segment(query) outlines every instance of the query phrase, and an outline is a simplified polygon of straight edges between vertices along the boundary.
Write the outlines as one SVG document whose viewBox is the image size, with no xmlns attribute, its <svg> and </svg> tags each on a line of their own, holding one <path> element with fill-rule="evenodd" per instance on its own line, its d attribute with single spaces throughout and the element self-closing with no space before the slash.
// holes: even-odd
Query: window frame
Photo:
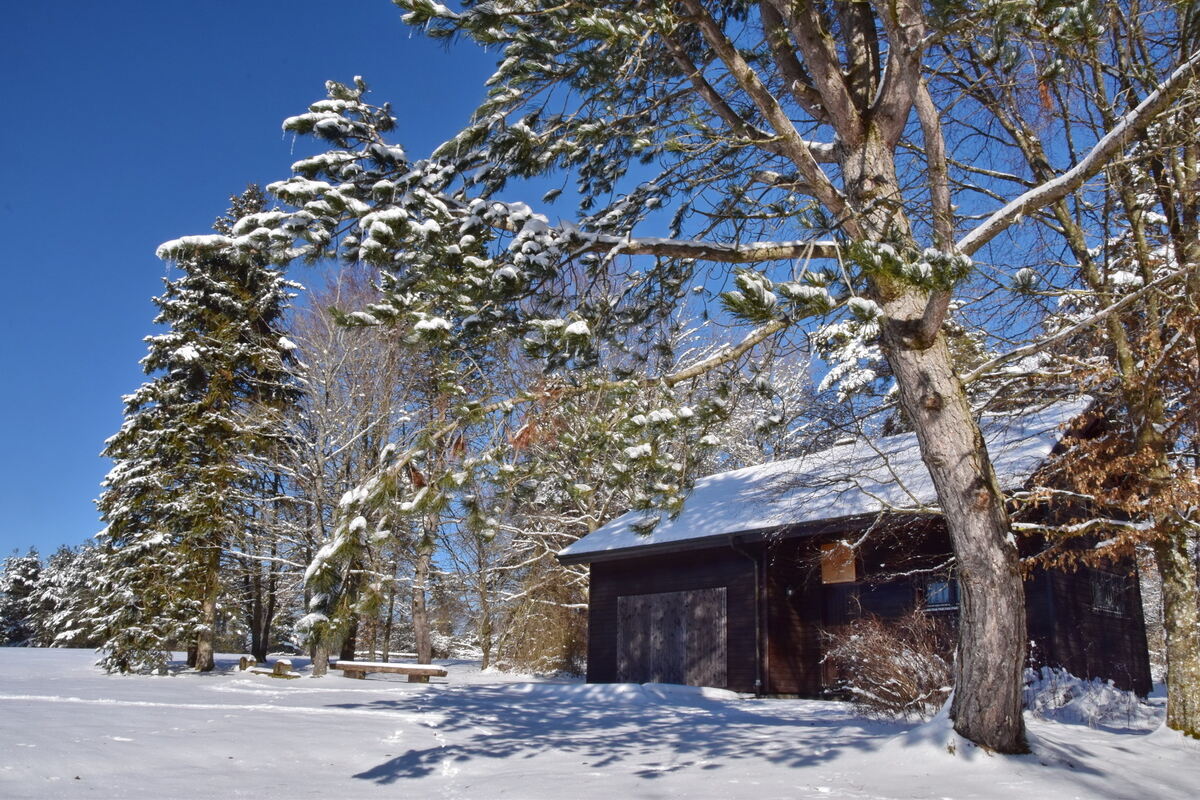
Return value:
<svg viewBox="0 0 1200 800">
<path fill-rule="evenodd" d="M 954 574 L 929 577 L 917 584 L 918 601 L 922 610 L 935 613 L 958 611 L 960 607 L 960 594 L 958 581 Z M 936 584 L 943 584 L 948 598 L 945 602 L 935 603 L 930 603 L 931 587 Z"/>
<path fill-rule="evenodd" d="M 1129 615 L 1128 588 L 1128 576 L 1091 567 L 1089 579 L 1091 591 L 1090 609 L 1093 613 L 1116 617 L 1125 617 Z"/>
</svg>

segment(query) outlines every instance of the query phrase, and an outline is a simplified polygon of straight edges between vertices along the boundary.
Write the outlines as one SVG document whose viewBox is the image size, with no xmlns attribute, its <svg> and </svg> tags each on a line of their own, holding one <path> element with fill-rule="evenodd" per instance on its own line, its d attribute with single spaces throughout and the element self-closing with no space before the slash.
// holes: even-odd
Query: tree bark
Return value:
<svg viewBox="0 0 1200 800">
<path fill-rule="evenodd" d="M 322 640 L 318 640 L 313 646 L 312 651 L 312 677 L 324 677 L 328 672 L 330 651 L 330 647 L 328 643 Z"/>
<path fill-rule="evenodd" d="M 885 352 L 897 378 L 902 406 L 914 425 L 922 456 L 936 488 L 955 552 L 960 594 L 959 632 L 955 668 L 955 691 L 951 710 L 956 732 L 980 745 L 1002 753 L 1027 753 L 1022 714 L 1022 689 L 1027 635 L 1023 588 L 1016 540 L 1012 536 L 1002 494 L 962 386 L 954 371 L 945 338 L 939 334 L 933 346 L 917 351 L 885 338 Z"/>
<path fill-rule="evenodd" d="M 1027 633 L 1023 583 L 1016 540 L 1012 534 L 1002 492 L 941 327 L 940 315 L 930 324 L 929 311 L 942 293 L 923 290 L 897 276 L 879 273 L 871 278 L 872 294 L 883 311 L 880 345 L 896 379 L 900 404 L 914 428 L 923 460 L 934 484 L 954 550 L 961 593 L 954 696 L 950 713 L 957 733 L 986 748 L 1003 753 L 1028 753 L 1022 710 L 1022 695 Z M 864 238 L 886 241 L 898 239 L 916 251 L 908 220 L 901 214 L 902 201 L 891 148 L 879 132 L 869 132 L 862 148 L 850 154 L 843 165 L 851 206 L 865 210 L 857 216 Z"/>
<path fill-rule="evenodd" d="M 204 594 L 201 601 L 201 611 L 199 627 L 196 640 L 196 659 L 195 668 L 202 672 L 212 671 L 215 667 L 214 650 L 214 636 L 216 621 L 217 602 L 219 594 L 219 573 L 221 553 L 221 546 L 211 545 L 205 564 Z"/>
<path fill-rule="evenodd" d="M 432 531 L 436 531 L 437 518 L 435 514 L 426 524 L 426 536 L 418 543 L 414 569 L 412 605 L 412 615 L 417 663 L 428 664 L 432 662 L 432 640 L 426 599 L 427 587 L 432 564 L 433 545 Z"/>
<path fill-rule="evenodd" d="M 382 660 L 385 664 L 389 661 L 393 630 L 394 620 L 394 614 L 396 591 L 394 583 L 389 590 L 389 598 L 387 608 L 387 616 L 384 629 L 382 651 Z M 393 568 L 393 575 L 395 571 Z"/>
<path fill-rule="evenodd" d="M 1180 731 L 1189 736 L 1200 739 L 1200 587 L 1196 563 L 1190 555 L 1186 530 L 1178 529 L 1166 536 L 1160 529 L 1154 550 L 1162 581 L 1163 617 L 1166 634 L 1167 680 L 1167 727 Z"/>
<path fill-rule="evenodd" d="M 351 620 L 347 631 L 341 646 L 339 656 L 341 660 L 351 661 L 355 659 L 357 648 L 357 643 L 359 628 L 359 621 L 356 615 Z"/>
</svg>

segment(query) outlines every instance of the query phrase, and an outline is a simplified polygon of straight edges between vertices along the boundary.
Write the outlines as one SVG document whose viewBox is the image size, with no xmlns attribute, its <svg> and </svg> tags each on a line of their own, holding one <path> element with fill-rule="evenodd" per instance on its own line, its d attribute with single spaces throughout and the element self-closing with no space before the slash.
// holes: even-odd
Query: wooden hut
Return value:
<svg viewBox="0 0 1200 800">
<path fill-rule="evenodd" d="M 895 618 L 918 607 L 954 623 L 959 605 L 949 538 L 934 506 L 937 499 L 912 434 L 844 442 L 830 449 L 795 459 L 709 476 L 698 481 L 682 512 L 642 534 L 645 513 L 628 513 L 580 539 L 559 554 L 561 562 L 590 564 L 588 680 L 592 682 L 657 682 L 712 686 L 765 694 L 817 696 L 836 688 L 837 677 L 822 660 L 827 636 L 861 614 Z M 1110 569 L 1034 570 L 1025 583 L 1031 662 L 1062 667 L 1081 677 L 1111 679 L 1119 686 L 1145 694 L 1151 687 L 1140 591 L 1132 565 L 1119 564 Z M 1014 414 L 984 416 L 980 423 L 997 474 L 1006 492 L 1030 486 L 1087 402 L 1071 401 Z M 1037 547 L 1035 542 L 1022 542 L 1025 552 Z"/>
</svg>

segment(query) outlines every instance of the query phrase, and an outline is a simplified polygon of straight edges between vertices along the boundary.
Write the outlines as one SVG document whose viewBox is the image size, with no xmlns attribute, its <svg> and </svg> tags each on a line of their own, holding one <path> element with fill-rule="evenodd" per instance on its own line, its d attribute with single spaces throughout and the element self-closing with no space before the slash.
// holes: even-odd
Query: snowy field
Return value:
<svg viewBox="0 0 1200 800">
<path fill-rule="evenodd" d="M 0 649 L 0 798 L 279 797 L 534 798 L 579 800 L 637 798 L 1123 798 L 1197 798 L 1200 785 L 1200 744 L 1154 727 L 1154 709 L 1147 718 L 1130 718 L 1124 731 L 1030 718 L 1035 755 L 997 758 L 959 745 L 951 755 L 945 733 L 935 725 L 915 729 L 862 719 L 842 704 L 809 701 L 740 699 L 725 692 L 629 685 L 592 686 L 481 673 L 470 664 L 448 662 L 449 679 L 423 686 L 380 674 L 358 682 L 339 675 L 287 681 L 239 673 L 232 658 L 223 658 L 216 673 L 152 677 L 107 676 L 93 668 L 91 651 Z"/>
</svg>

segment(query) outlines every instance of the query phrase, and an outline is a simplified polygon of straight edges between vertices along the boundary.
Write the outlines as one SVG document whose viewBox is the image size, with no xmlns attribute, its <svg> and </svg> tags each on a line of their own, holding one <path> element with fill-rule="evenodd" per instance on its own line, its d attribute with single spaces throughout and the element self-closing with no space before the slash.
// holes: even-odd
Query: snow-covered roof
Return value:
<svg viewBox="0 0 1200 800">
<path fill-rule="evenodd" d="M 672 549 L 697 544 L 703 539 L 874 514 L 889 509 L 922 509 L 936 505 L 936 493 L 920 454 L 914 433 L 858 440 L 798 458 L 711 475 L 697 480 L 679 516 L 662 519 L 649 534 L 639 533 L 634 523 L 651 518 L 652 512 L 628 512 L 561 550 L 558 557 L 569 562 L 587 562 L 636 548 Z M 997 477 L 1004 490 L 1019 489 L 1046 460 L 1062 436 L 1065 425 L 1084 413 L 1093 401 L 1089 398 L 1079 398 L 1016 413 L 983 415 L 980 424 Z"/>
</svg>

